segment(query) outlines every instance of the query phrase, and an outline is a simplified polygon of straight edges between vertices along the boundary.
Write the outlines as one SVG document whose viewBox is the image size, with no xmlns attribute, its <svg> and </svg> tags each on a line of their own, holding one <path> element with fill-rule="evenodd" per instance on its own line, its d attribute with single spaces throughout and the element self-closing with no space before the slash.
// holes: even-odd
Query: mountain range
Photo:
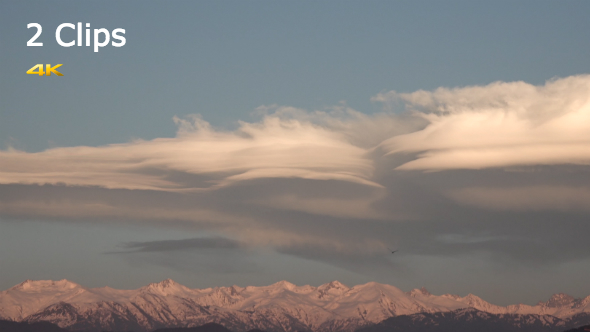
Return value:
<svg viewBox="0 0 590 332">
<path fill-rule="evenodd" d="M 256 329 L 272 332 L 292 332 L 299 331 L 322 332 L 350 332 L 362 329 L 367 332 L 394 331 L 391 327 L 406 324 L 404 331 L 420 331 L 415 328 L 430 324 L 465 320 L 469 322 L 486 321 L 508 326 L 531 327 L 531 331 L 560 331 L 590 323 L 590 295 L 580 300 L 565 294 L 555 294 L 546 302 L 540 302 L 534 306 L 519 304 L 504 307 L 491 304 L 472 294 L 463 297 L 449 294 L 433 295 L 423 288 L 404 292 L 394 286 L 372 282 L 351 287 L 335 281 L 317 287 L 309 286 L 297 286 L 286 281 L 260 287 L 221 287 L 201 289 L 192 289 L 168 279 L 158 283 L 153 283 L 135 290 L 119 290 L 108 287 L 88 288 L 67 280 L 54 281 L 48 280 L 33 281 L 28 280 L 0 293 L 0 319 L 18 322 L 50 322 L 72 331 L 91 331 L 114 330 L 150 331 L 161 328 L 200 326 L 212 322 L 220 324 L 233 331 L 240 332 Z"/>
</svg>

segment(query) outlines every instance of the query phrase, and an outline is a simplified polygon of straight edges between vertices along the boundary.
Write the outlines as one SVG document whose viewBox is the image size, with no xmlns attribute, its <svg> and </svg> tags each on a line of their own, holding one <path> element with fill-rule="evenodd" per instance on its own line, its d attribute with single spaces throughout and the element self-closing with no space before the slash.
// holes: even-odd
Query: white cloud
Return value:
<svg viewBox="0 0 590 332">
<path fill-rule="evenodd" d="M 359 262 L 382 255 L 388 245 L 405 242 L 406 250 L 423 254 L 456 253 L 442 250 L 452 242 L 456 251 L 475 245 L 492 245 L 494 241 L 470 238 L 471 234 L 488 234 L 493 239 L 502 239 L 519 228 L 530 232 L 528 224 L 518 216 L 508 230 L 482 222 L 472 223 L 472 212 L 486 208 L 485 216 L 516 211 L 587 212 L 590 200 L 590 181 L 573 182 L 589 168 L 580 165 L 565 177 L 563 164 L 590 165 L 590 76 L 576 76 L 549 82 L 539 87 L 520 82 L 402 94 L 394 92 L 380 94 L 372 99 L 386 103 L 403 101 L 412 112 L 407 114 L 385 113 L 366 115 L 341 104 L 327 110 L 310 112 L 290 107 L 260 107 L 261 121 L 242 122 L 235 131 L 217 130 L 197 116 L 174 120 L 179 128 L 176 137 L 94 147 L 64 147 L 33 153 L 14 150 L 0 151 L 0 217 L 72 220 L 130 220 L 206 231 L 236 239 L 250 247 L 266 247 L 307 258 L 325 260 L 357 257 Z M 508 168 L 528 169 L 530 165 L 561 165 L 543 171 L 518 174 L 501 170 Z M 534 228 L 538 238 L 552 237 L 547 227 Z M 440 233 L 458 235 L 438 242 Z M 449 171 L 453 172 L 406 172 L 402 170 Z M 585 230 L 574 218 L 570 224 Z M 572 231 L 568 236 L 580 236 L 581 231 Z"/>
<path fill-rule="evenodd" d="M 420 91 L 407 94 L 392 92 L 379 95 L 373 99 L 385 102 L 399 100 L 406 102 L 408 108 L 415 110 L 416 114 L 428 120 L 429 124 L 426 128 L 409 134 L 396 136 L 384 141 L 381 145 L 390 153 L 416 153 L 419 157 L 398 167 L 403 170 L 477 169 L 521 165 L 590 164 L 590 76 L 582 75 L 549 81 L 543 86 L 535 86 L 522 82 L 505 83 L 499 82 L 484 86 L 449 89 L 440 88 L 432 92 Z"/>
<path fill-rule="evenodd" d="M 175 119 L 180 128 L 176 138 L 163 138 L 97 147 L 78 147 L 56 148 L 36 153 L 28 153 L 14 150 L 0 151 L 0 184 L 18 183 L 29 184 L 63 184 L 78 186 L 97 186 L 108 188 L 177 191 L 214 188 L 235 182 L 260 178 L 296 178 L 347 181 L 373 186 L 380 186 L 370 180 L 373 170 L 372 161 L 365 156 L 366 150 L 348 142 L 342 134 L 305 121 L 294 119 L 282 119 L 277 116 L 267 116 L 259 123 L 241 123 L 240 128 L 234 132 L 216 131 L 197 116 L 189 120 Z M 202 175 L 200 187 L 172 180 L 170 175 L 173 171 L 193 175 Z"/>
<path fill-rule="evenodd" d="M 335 109 L 328 112 L 309 112 L 287 107 L 274 107 L 270 113 L 253 123 L 242 122 L 236 131 L 216 130 L 198 116 L 190 116 L 186 119 L 174 118 L 179 130 L 176 137 L 94 147 L 61 147 L 35 153 L 14 150 L 0 151 L 0 185 L 0 215 L 12 217 L 82 220 L 134 220 L 213 231 L 239 239 L 252 246 L 292 247 L 296 244 L 344 248 L 336 235 L 331 239 L 324 235 L 311 236 L 308 230 L 291 229 L 283 222 L 285 215 L 322 216 L 333 218 L 380 219 L 387 218 L 372 206 L 386 195 L 384 188 L 372 180 L 375 165 L 369 151 L 385 134 L 387 125 L 396 122 L 395 118 L 384 115 L 373 117 L 348 109 Z M 6 200 L 1 200 L 3 193 L 22 191 L 20 195 L 8 195 Z M 361 132 L 372 133 L 363 137 Z"/>
</svg>

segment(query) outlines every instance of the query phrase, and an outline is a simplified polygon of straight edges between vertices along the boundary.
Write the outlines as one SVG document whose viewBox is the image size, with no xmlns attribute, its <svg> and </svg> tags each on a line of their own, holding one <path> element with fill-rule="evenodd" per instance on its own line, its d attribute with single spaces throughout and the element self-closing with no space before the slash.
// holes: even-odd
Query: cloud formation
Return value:
<svg viewBox="0 0 590 332">
<path fill-rule="evenodd" d="M 483 86 L 450 89 L 440 88 L 432 92 L 422 91 L 411 93 L 401 93 L 391 92 L 378 95 L 374 100 L 386 102 L 401 100 L 412 110 L 429 121 L 428 126 L 422 130 L 390 138 L 381 144 L 390 153 L 417 153 L 417 158 L 398 167 L 401 170 L 476 169 L 524 165 L 590 164 L 590 76 L 582 75 L 549 81 L 543 86 L 535 86 L 522 82 L 498 82 Z"/>
<path fill-rule="evenodd" d="M 341 105 L 322 111 L 307 111 L 290 107 L 260 107 L 261 121 L 243 122 L 233 131 L 216 130 L 198 116 L 174 119 L 178 126 L 177 136 L 96 147 L 64 147 L 33 153 L 11 149 L 0 152 L 0 216 L 14 218 L 137 221 L 220 234 L 215 240 L 191 239 L 173 243 L 166 240 L 126 245 L 130 249 L 143 253 L 187 251 L 178 248 L 226 249 L 234 245 L 271 249 L 281 253 L 324 262 L 354 270 L 354 265 L 394 266 L 383 256 L 388 246 L 402 246 L 406 254 L 430 256 L 467 254 L 475 251 L 510 256 L 523 261 L 537 261 L 545 240 L 572 248 L 547 255 L 554 262 L 585 258 L 590 251 L 581 236 L 590 229 L 584 219 L 590 203 L 590 114 L 590 76 L 582 75 L 548 81 L 543 87 L 517 82 L 409 93 L 386 92 L 372 99 L 387 104 L 405 102 L 407 112 L 386 112 L 368 115 Z M 570 225 L 557 240 L 552 229 L 555 219 Z M 538 215 L 549 211 L 555 215 Z"/>
<path fill-rule="evenodd" d="M 514 211 L 546 211 L 550 210 L 571 211 L 590 211 L 590 188 L 578 186 L 576 187 L 560 186 L 525 186 L 523 187 L 506 187 L 496 188 L 492 187 L 484 188 L 463 188 L 449 193 L 449 196 L 461 203 L 486 209 Z"/>
<path fill-rule="evenodd" d="M 267 116 L 259 123 L 242 123 L 236 132 L 216 131 L 196 115 L 187 119 L 174 118 L 179 127 L 178 137 L 156 139 L 149 141 L 138 140 L 134 142 L 97 147 L 77 147 L 57 148 L 35 153 L 28 153 L 11 149 L 0 153 L 0 183 L 45 184 L 61 184 L 83 186 L 98 186 L 111 189 L 136 189 L 174 191 L 206 189 L 224 186 L 235 182 L 263 178 L 294 178 L 347 181 L 368 185 L 379 186 L 369 180 L 373 169 L 371 162 L 365 155 L 366 150 L 349 143 L 340 133 L 305 122 L 292 119 L 282 119 L 277 116 Z M 196 176 L 191 184 L 173 180 L 174 173 L 182 173 Z"/>
<path fill-rule="evenodd" d="M 181 191 L 217 188 L 237 182 L 263 178 L 291 178 L 344 181 L 379 187 L 373 178 L 375 165 L 382 156 L 369 154 L 377 147 L 384 149 L 387 154 L 416 154 L 415 158 L 398 166 L 398 170 L 476 169 L 525 165 L 590 164 L 590 76 L 582 75 L 549 81 L 543 86 L 535 86 L 522 82 L 497 82 L 490 85 L 450 89 L 440 88 L 431 92 L 398 93 L 394 91 L 377 95 L 373 100 L 388 104 L 401 99 L 412 112 L 403 116 L 385 113 L 369 116 L 342 106 L 336 107 L 331 111 L 308 112 L 290 107 L 261 107 L 258 112 L 266 112 L 261 121 L 253 123 L 241 122 L 239 128 L 232 132 L 216 130 L 198 116 L 174 119 L 179 129 L 176 137 L 96 147 L 66 147 L 31 153 L 11 149 L 0 152 L 0 184 L 63 184 L 77 186 L 97 186 L 106 188 Z M 174 179 L 179 174 L 192 175 L 191 179 Z"/>
<path fill-rule="evenodd" d="M 216 236 L 218 237 L 206 237 L 177 240 L 146 241 L 144 242 L 131 242 L 123 244 L 123 248 L 129 250 L 121 253 L 146 252 L 175 251 L 187 250 L 218 249 L 237 249 L 243 246 L 238 241 Z"/>
</svg>

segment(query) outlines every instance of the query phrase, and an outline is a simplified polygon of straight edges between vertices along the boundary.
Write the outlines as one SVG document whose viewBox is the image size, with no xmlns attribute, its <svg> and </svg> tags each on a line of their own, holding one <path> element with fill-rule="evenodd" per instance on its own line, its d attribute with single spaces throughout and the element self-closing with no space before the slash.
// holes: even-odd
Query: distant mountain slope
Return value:
<svg viewBox="0 0 590 332">
<path fill-rule="evenodd" d="M 184 328 L 166 328 L 158 329 L 152 332 L 232 332 L 223 326 L 219 324 L 213 323 L 209 323 L 204 325 L 196 327 Z"/>
<path fill-rule="evenodd" d="M 564 322 L 563 331 L 567 325 L 572 327 L 589 324 L 590 296 L 583 299 L 575 299 L 565 294 L 556 294 L 549 301 L 530 306 L 521 304 L 504 307 L 493 305 L 472 294 L 463 297 L 448 294 L 436 296 L 423 289 L 404 292 L 396 287 L 372 282 L 351 287 L 335 281 L 317 287 L 296 285 L 283 281 L 268 286 L 258 287 L 249 286 L 244 288 L 236 286 L 201 289 L 191 289 L 168 279 L 158 283 L 153 283 L 135 290 L 118 290 L 107 287 L 101 288 L 87 288 L 67 280 L 53 281 L 26 281 L 0 293 L 0 319 L 31 322 L 48 321 L 73 331 L 99 332 L 103 330 L 143 332 L 163 328 L 200 326 L 209 323 L 216 323 L 236 332 L 243 332 L 253 329 L 259 329 L 270 332 L 348 332 L 384 321 L 389 318 L 405 315 L 455 312 L 460 309 L 472 308 L 484 313 L 499 315 L 532 315 L 543 316 L 545 326 L 550 326 L 552 319 L 558 318 Z"/>
<path fill-rule="evenodd" d="M 529 314 L 525 315 L 513 314 L 494 314 L 483 312 L 473 308 L 467 308 L 450 312 L 428 313 L 423 313 L 403 316 L 393 317 L 374 325 L 357 330 L 357 332 L 495 332 L 499 331 L 504 332 L 552 332 L 561 331 L 568 326 L 567 322 L 555 317 L 544 315 Z"/>
<path fill-rule="evenodd" d="M 54 324 L 47 322 L 37 322 L 33 323 L 21 322 L 17 322 L 4 320 L 0 320 L 0 331 L 5 332 L 69 332 L 65 329 L 63 329 Z"/>
</svg>

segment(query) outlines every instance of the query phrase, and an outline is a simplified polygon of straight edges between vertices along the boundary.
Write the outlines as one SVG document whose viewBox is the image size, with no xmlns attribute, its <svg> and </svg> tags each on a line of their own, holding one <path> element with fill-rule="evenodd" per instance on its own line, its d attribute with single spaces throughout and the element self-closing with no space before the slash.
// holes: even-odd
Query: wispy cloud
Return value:
<svg viewBox="0 0 590 332">
<path fill-rule="evenodd" d="M 397 100 L 405 101 L 408 107 L 429 121 L 429 125 L 422 130 L 410 134 L 397 136 L 384 141 L 381 145 L 390 153 L 416 153 L 418 157 L 398 167 L 399 170 L 475 169 L 521 165 L 590 164 L 590 76 L 582 75 L 549 81 L 543 86 L 535 86 L 522 82 L 505 83 L 499 82 L 484 86 L 449 89 L 441 88 L 431 92 L 421 91 L 406 94 L 393 92 L 380 94 L 374 99 L 385 103 Z"/>
<path fill-rule="evenodd" d="M 218 237 L 206 237 L 175 240 L 146 241 L 142 242 L 130 242 L 122 244 L 122 247 L 128 250 L 119 253 L 150 252 L 174 251 L 208 249 L 237 249 L 244 246 L 240 242 L 227 238 L 216 236 Z"/>
<path fill-rule="evenodd" d="M 293 119 L 283 119 L 277 116 L 266 116 L 260 123 L 242 123 L 239 129 L 233 132 L 216 131 L 206 122 L 194 116 L 187 119 L 174 118 L 180 129 L 176 138 L 166 138 L 97 147 L 78 147 L 56 148 L 36 153 L 30 153 L 14 150 L 0 151 L 0 183 L 47 184 L 61 184 L 81 186 L 98 186 L 107 188 L 185 191 L 215 188 L 237 182 L 261 178 L 295 178 L 346 181 L 375 186 L 380 186 L 369 180 L 373 170 L 372 161 L 365 156 L 366 150 L 350 143 L 340 133 L 315 125 L 310 122 Z M 173 179 L 179 173 L 195 176 L 197 181 L 187 183 Z"/>
<path fill-rule="evenodd" d="M 478 250 L 506 255 L 533 262 L 537 252 L 545 252 L 553 263 L 590 255 L 584 237 L 590 227 L 580 216 L 588 212 L 590 193 L 590 76 L 584 75 L 553 80 L 540 87 L 521 82 L 408 93 L 386 92 L 372 99 L 384 103 L 405 102 L 407 113 L 364 114 L 341 105 L 323 111 L 307 111 L 290 107 L 260 107 L 261 121 L 241 122 L 235 131 L 217 130 L 197 116 L 174 119 L 179 127 L 176 137 L 95 147 L 64 147 L 33 153 L 11 149 L 0 152 L 0 216 L 50 219 L 140 221 L 219 234 L 221 238 L 129 243 L 124 248 L 139 255 L 157 253 L 167 257 L 178 252 L 240 248 L 269 248 L 282 253 L 356 269 L 374 261 L 374 266 L 387 266 L 387 246 L 401 246 L 401 255 L 455 255 Z M 572 249 L 549 253 L 541 246 L 549 240 Z M 557 240 L 551 226 L 556 219 L 569 225 Z M 440 234 L 453 234 L 452 241 L 441 241 Z M 522 238 L 533 239 L 524 244 Z"/>
<path fill-rule="evenodd" d="M 546 185 L 542 186 L 498 187 L 486 187 L 464 188 L 450 192 L 448 195 L 460 203 L 486 209 L 514 211 L 548 211 L 552 210 L 571 211 L 590 211 L 590 187 L 576 186 L 551 186 Z"/>
</svg>

